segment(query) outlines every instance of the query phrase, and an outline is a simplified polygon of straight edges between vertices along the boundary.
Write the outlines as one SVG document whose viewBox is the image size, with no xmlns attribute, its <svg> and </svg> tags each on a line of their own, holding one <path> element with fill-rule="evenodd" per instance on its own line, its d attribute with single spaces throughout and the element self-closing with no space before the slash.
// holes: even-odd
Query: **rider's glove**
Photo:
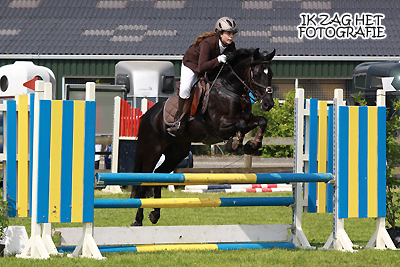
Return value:
<svg viewBox="0 0 400 267">
<path fill-rule="evenodd" d="M 218 62 L 221 63 L 226 63 L 226 55 L 222 54 L 223 55 L 219 55 L 218 58 Z"/>
</svg>

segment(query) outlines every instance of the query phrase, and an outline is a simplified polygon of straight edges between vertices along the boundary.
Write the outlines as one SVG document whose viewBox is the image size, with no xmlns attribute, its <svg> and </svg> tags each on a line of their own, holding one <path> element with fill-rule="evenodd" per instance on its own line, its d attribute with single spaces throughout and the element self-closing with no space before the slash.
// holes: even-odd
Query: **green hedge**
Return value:
<svg viewBox="0 0 400 267">
<path fill-rule="evenodd" d="M 285 101 L 281 104 L 277 98 L 274 99 L 275 103 L 274 108 L 267 112 L 261 111 L 259 108 L 259 104 L 258 102 L 253 105 L 253 114 L 266 117 L 268 121 L 268 123 L 264 137 L 293 137 L 294 129 L 294 106 L 295 90 L 288 92 L 285 96 Z M 273 146 L 265 146 L 261 148 L 262 152 L 262 156 L 267 158 L 272 157 L 278 158 L 281 157 L 293 157 L 293 145 L 275 145 Z"/>
</svg>

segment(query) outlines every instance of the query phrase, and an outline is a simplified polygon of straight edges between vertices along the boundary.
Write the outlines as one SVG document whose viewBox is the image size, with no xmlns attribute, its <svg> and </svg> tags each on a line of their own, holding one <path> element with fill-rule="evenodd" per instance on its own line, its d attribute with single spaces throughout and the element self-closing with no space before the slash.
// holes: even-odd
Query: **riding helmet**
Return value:
<svg viewBox="0 0 400 267">
<path fill-rule="evenodd" d="M 216 23 L 215 27 L 215 31 L 225 31 L 237 33 L 238 31 L 236 23 L 232 18 L 226 17 L 221 17 Z"/>
</svg>

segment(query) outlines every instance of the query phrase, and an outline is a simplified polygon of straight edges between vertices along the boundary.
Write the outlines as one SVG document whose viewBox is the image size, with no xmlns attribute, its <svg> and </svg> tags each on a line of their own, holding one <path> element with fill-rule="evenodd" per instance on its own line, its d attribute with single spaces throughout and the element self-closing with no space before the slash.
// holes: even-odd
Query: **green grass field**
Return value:
<svg viewBox="0 0 400 267">
<path fill-rule="evenodd" d="M 288 250 L 271 249 L 266 250 L 212 251 L 193 251 L 138 253 L 109 253 L 103 254 L 107 259 L 103 261 L 82 258 L 72 259 L 65 256 L 53 256 L 47 260 L 33 260 L 19 259 L 12 256 L 0 258 L 0 266 L 336 266 L 340 265 L 351 266 L 400 266 L 400 251 L 384 251 L 361 249 L 354 253 L 333 251 L 307 250 L 298 249 Z M 285 207 L 242 207 L 240 208 L 178 208 L 161 210 L 161 219 L 157 225 L 196 225 L 219 224 L 272 224 L 291 223 L 291 208 Z M 310 214 L 304 213 L 303 218 L 303 229 L 311 245 L 317 247 L 322 247 L 332 231 L 332 214 Z M 128 209 L 96 209 L 95 214 L 95 226 L 129 226 L 135 216 L 136 210 Z M 374 219 L 345 219 L 345 230 L 355 245 L 365 246 L 373 234 L 376 226 Z M 227 193 L 200 194 L 182 193 L 179 188 L 174 194 L 163 188 L 163 197 L 236 197 L 245 196 L 250 197 L 267 196 L 291 196 L 291 193 Z M 26 218 L 10 218 L 11 225 L 24 225 L 30 235 L 30 220 Z M 130 194 L 107 195 L 96 189 L 95 198 L 128 198 Z M 71 224 L 53 224 L 53 228 L 64 227 L 71 227 Z M 150 226 L 151 222 L 146 218 L 143 225 Z M 145 217 L 152 210 L 145 209 Z M 57 246 L 59 237 L 53 236 Z M 81 223 L 72 225 L 80 227 Z"/>
</svg>

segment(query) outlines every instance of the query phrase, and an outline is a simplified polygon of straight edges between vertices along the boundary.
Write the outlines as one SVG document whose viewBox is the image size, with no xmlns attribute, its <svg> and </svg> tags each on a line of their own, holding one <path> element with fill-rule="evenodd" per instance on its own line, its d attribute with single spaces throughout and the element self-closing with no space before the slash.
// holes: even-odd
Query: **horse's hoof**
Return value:
<svg viewBox="0 0 400 267">
<path fill-rule="evenodd" d="M 252 141 L 248 141 L 244 146 L 244 154 L 248 155 L 252 155 L 252 154 L 256 153 L 261 146 L 262 145 L 258 145 L 256 149 L 253 149 L 253 143 Z"/>
<path fill-rule="evenodd" d="M 152 223 L 155 224 L 157 223 L 160 217 L 160 213 L 158 212 L 153 211 L 149 214 L 149 218 Z"/>
<path fill-rule="evenodd" d="M 229 153 L 231 153 L 235 152 L 235 151 L 232 146 L 233 140 L 231 137 L 224 146 L 224 150 Z"/>
<path fill-rule="evenodd" d="M 142 226 L 142 223 L 139 223 L 136 221 L 134 222 L 129 226 Z"/>
</svg>

